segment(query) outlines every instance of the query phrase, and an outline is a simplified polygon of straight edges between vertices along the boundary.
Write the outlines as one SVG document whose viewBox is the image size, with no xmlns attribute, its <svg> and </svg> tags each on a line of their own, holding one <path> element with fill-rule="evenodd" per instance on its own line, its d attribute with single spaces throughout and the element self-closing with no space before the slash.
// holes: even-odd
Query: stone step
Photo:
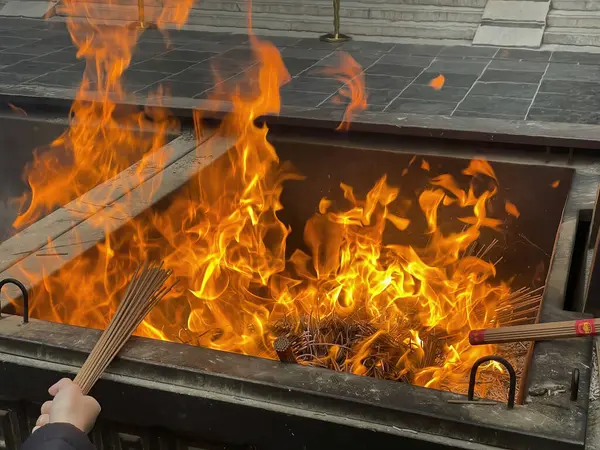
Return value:
<svg viewBox="0 0 600 450">
<path fill-rule="evenodd" d="M 342 21 L 342 30 L 357 36 L 380 37 L 408 37 L 434 39 L 448 39 L 471 40 L 479 23 L 443 22 L 413 21 L 406 20 L 400 21 L 394 21 L 378 19 L 361 19 L 347 18 Z M 254 30 L 311 32 L 323 33 L 332 31 L 332 18 L 328 16 L 309 16 L 305 15 L 293 17 L 288 14 L 254 14 L 253 19 Z M 213 16 L 205 14 L 190 13 L 188 24 L 195 25 L 231 27 L 246 27 L 246 12 L 225 12 L 221 11 Z"/>
<path fill-rule="evenodd" d="M 552 0 L 551 5 L 551 10 L 558 10 L 581 11 L 600 11 L 600 1 L 596 0 Z"/>
<path fill-rule="evenodd" d="M 560 27 L 556 27 L 548 26 L 545 31 L 543 41 L 544 44 L 557 44 L 564 45 L 587 46 L 600 46 L 600 28 L 582 28 Z"/>
<path fill-rule="evenodd" d="M 554 10 L 549 13 L 547 17 L 547 22 L 548 26 L 557 27 L 597 28 L 600 29 L 600 10 L 596 11 L 595 10 L 585 11 L 561 10 Z"/>
<path fill-rule="evenodd" d="M 442 6 L 433 5 L 384 3 L 378 4 L 355 2 L 344 2 L 340 10 L 341 18 L 376 19 L 399 21 L 456 22 L 479 23 L 482 15 L 482 7 Z M 297 16 L 301 15 L 314 16 L 333 16 L 333 7 L 331 1 L 323 0 L 304 0 L 300 2 L 274 2 L 266 0 L 252 1 L 252 11 L 255 17 L 261 14 L 276 14 Z M 235 12 L 248 11 L 248 2 L 244 0 L 204 0 L 192 9 L 192 14 L 197 14 L 201 11 L 212 12 L 216 11 Z"/>
<path fill-rule="evenodd" d="M 401 37 L 433 39 L 472 40 L 479 23 L 470 23 L 447 21 L 431 21 L 368 19 L 344 18 L 342 22 L 342 32 L 346 31 L 354 36 L 364 36 L 373 39 L 380 37 Z M 332 19 L 331 15 L 313 16 L 303 15 L 262 13 L 253 15 L 253 27 L 256 32 L 265 31 L 288 32 L 307 32 L 324 33 L 332 31 Z M 190 13 L 187 23 L 188 25 L 245 29 L 247 25 L 247 13 L 243 11 L 234 12 L 230 11 L 203 11 L 195 10 Z M 92 19 L 106 20 L 136 21 L 138 12 L 136 6 L 111 6 L 101 3 L 90 3 L 86 9 L 88 17 Z M 160 10 L 155 7 L 146 7 L 146 18 L 157 17 Z M 57 8 L 57 14 L 62 16 L 66 13 L 65 8 L 60 5 Z"/>
</svg>

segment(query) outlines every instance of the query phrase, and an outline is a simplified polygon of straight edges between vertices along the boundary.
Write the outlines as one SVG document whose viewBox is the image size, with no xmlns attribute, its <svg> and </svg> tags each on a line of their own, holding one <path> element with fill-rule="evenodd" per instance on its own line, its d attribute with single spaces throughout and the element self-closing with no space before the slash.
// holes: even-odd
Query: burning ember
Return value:
<svg viewBox="0 0 600 450">
<path fill-rule="evenodd" d="M 279 219 L 280 198 L 286 182 L 302 182 L 303 177 L 290 164 L 282 163 L 267 138 L 268 128 L 255 125 L 257 117 L 280 112 L 279 88 L 290 78 L 276 47 L 251 35 L 250 40 L 259 64 L 256 92 L 231 91 L 232 113 L 221 123 L 220 134 L 235 137 L 236 143 L 226 156 L 218 159 L 165 208 L 134 219 L 96 248 L 66 265 L 59 273 L 45 277 L 43 285 L 33 293 L 31 315 L 42 319 L 94 328 L 105 328 L 132 273 L 141 260 L 161 258 L 180 280 L 178 290 L 158 305 L 137 330 L 137 335 L 274 359 L 273 341 L 283 335 L 291 341 L 299 363 L 381 378 L 406 381 L 419 386 L 464 391 L 468 372 L 476 358 L 496 352 L 495 346 L 470 347 L 468 331 L 493 326 L 500 320 L 513 320 L 509 312 L 513 303 L 534 298 L 525 290 L 512 291 L 508 284 L 495 279 L 495 265 L 478 242 L 482 228 L 500 229 L 507 217 L 489 218 L 488 204 L 498 191 L 498 181 L 491 165 L 480 159 L 465 164 L 460 180 L 449 174 L 435 175 L 417 196 L 388 183 L 385 173 L 367 193 L 359 193 L 347 184 L 339 185 L 346 203 L 342 206 L 324 197 L 303 230 L 308 252 L 297 250 L 286 260 L 286 241 L 291 229 Z M 175 125 L 166 112 L 156 112 L 152 121 L 140 112 L 120 114 L 116 105 L 126 96 L 119 81 L 128 64 L 139 31 L 69 21 L 69 29 L 89 67 L 73 107 L 71 129 L 53 145 L 66 145 L 74 159 L 66 165 L 41 157 L 27 173 L 33 193 L 29 208 L 16 220 L 15 227 L 33 222 L 41 212 L 71 199 L 129 166 L 129 154 L 117 152 L 118 147 L 134 152 L 153 150 L 165 144 L 166 131 Z M 342 55 L 342 66 L 330 70 L 349 84 L 340 93 L 350 99 L 342 128 L 347 128 L 353 115 L 366 107 L 363 71 L 349 55 Z M 386 241 L 384 233 L 392 228 L 396 233 L 421 232 L 427 243 L 423 247 Z M 405 213 L 416 203 L 424 220 L 423 230 Z M 443 211 L 452 211 L 455 218 L 451 228 L 439 218 Z M 424 159 L 406 170 L 432 170 Z M 516 205 L 506 203 L 506 212 L 518 216 Z M 492 363 L 483 370 L 489 374 L 501 371 Z M 86 4 L 74 1 L 68 4 L 77 9 Z M 178 9 L 178 21 L 187 14 Z"/>
</svg>

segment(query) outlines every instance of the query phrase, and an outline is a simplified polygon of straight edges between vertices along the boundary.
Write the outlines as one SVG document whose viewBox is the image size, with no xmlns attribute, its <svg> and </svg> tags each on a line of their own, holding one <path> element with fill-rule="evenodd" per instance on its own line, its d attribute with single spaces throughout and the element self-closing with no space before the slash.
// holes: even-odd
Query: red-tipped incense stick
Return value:
<svg viewBox="0 0 600 450">
<path fill-rule="evenodd" d="M 600 319 L 583 319 L 581 320 L 533 324 L 475 330 L 472 330 L 469 334 L 469 341 L 471 345 L 478 345 L 500 343 L 506 343 L 524 341 L 547 340 L 562 339 L 586 336 L 594 336 L 600 333 Z"/>
</svg>

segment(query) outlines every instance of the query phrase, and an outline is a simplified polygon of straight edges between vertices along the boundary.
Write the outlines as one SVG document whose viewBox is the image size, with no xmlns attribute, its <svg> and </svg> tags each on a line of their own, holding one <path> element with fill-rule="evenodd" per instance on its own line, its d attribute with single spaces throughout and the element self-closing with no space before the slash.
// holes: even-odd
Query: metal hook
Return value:
<svg viewBox="0 0 600 450">
<path fill-rule="evenodd" d="M 29 299 L 28 292 L 25 286 L 19 281 L 12 278 L 8 278 L 0 281 L 0 293 L 5 284 L 12 284 L 18 287 L 21 291 L 23 299 L 23 323 L 28 323 L 29 319 Z"/>
<path fill-rule="evenodd" d="M 513 367 L 506 359 L 496 355 L 486 356 L 479 359 L 473 364 L 470 374 L 468 394 L 468 401 L 474 401 L 474 393 L 476 381 L 476 377 L 479 366 L 486 362 L 493 361 L 499 362 L 501 364 L 506 368 L 509 373 L 510 381 L 507 406 L 510 410 L 514 407 L 516 391 L 516 373 Z"/>
</svg>

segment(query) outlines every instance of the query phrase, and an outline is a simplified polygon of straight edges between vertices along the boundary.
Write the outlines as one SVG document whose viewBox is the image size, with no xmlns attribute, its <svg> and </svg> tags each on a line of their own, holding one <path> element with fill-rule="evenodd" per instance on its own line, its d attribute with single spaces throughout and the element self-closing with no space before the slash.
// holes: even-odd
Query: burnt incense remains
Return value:
<svg viewBox="0 0 600 450">
<path fill-rule="evenodd" d="M 275 340 L 273 345 L 278 357 L 281 362 L 288 363 L 297 363 L 292 347 L 292 343 L 286 336 L 281 336 Z"/>
</svg>

